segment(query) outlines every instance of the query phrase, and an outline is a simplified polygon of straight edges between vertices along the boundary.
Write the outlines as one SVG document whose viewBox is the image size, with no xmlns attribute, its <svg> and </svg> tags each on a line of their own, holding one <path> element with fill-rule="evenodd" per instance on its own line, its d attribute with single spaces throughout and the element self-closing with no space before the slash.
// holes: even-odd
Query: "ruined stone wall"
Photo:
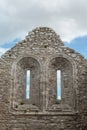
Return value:
<svg viewBox="0 0 87 130">
<path fill-rule="evenodd" d="M 71 49 L 67 47 L 65 47 L 59 36 L 52 29 L 48 28 L 40 27 L 42 28 L 37 28 L 28 34 L 24 40 L 15 45 L 12 49 L 8 51 L 1 57 L 0 62 L 0 130 L 56 130 L 87 130 L 87 60 L 85 60 L 83 56 Z M 61 69 L 62 75 L 62 95 L 61 100 L 57 100 L 57 84 L 56 71 Z M 27 69 L 31 71 L 30 98 L 26 100 L 26 73 Z"/>
</svg>

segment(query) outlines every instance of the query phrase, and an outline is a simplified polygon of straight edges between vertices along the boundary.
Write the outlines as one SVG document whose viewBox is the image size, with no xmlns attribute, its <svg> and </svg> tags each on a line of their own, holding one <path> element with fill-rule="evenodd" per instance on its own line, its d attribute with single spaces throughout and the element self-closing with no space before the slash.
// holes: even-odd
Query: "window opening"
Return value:
<svg viewBox="0 0 87 130">
<path fill-rule="evenodd" d="M 57 99 L 60 100 L 61 100 L 61 70 L 57 70 Z"/>
<path fill-rule="evenodd" d="M 29 99 L 30 97 L 30 70 L 27 70 L 26 75 L 26 99 Z"/>
</svg>

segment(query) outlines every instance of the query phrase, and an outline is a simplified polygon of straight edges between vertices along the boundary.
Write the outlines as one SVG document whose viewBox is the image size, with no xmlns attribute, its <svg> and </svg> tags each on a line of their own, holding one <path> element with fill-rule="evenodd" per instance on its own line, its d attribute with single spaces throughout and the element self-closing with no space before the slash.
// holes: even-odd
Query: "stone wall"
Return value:
<svg viewBox="0 0 87 130">
<path fill-rule="evenodd" d="M 87 60 L 82 56 L 78 53 L 71 49 L 67 47 L 65 47 L 59 36 L 52 29 L 44 27 L 39 27 L 41 28 L 37 28 L 28 34 L 24 40 L 15 45 L 12 49 L 8 51 L 1 57 L 0 62 L 0 130 L 56 130 L 87 130 Z M 57 100 L 57 81 L 56 74 L 57 70 L 61 70 L 62 76 L 62 85 L 61 87 L 62 91 L 62 95 L 61 100 Z M 26 100 L 26 73 L 27 69 L 31 71 L 30 92 L 30 98 Z"/>
</svg>

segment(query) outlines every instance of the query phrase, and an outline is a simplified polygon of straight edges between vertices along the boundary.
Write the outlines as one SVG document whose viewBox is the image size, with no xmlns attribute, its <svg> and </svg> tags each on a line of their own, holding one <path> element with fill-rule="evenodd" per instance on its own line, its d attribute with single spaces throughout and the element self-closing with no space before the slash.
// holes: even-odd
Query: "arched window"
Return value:
<svg viewBox="0 0 87 130">
<path fill-rule="evenodd" d="M 31 105 L 32 107 L 32 109 L 39 109 L 40 105 L 41 107 L 40 100 L 43 97 L 40 97 L 40 70 L 40 65 L 38 61 L 34 58 L 30 57 L 24 57 L 18 61 L 14 66 L 13 74 L 14 76 L 14 80 L 12 82 L 14 88 L 13 91 L 13 99 L 12 104 L 13 102 L 13 108 L 16 108 L 15 106 L 19 106 L 18 108 L 23 109 L 25 109 L 26 105 Z M 23 107 L 22 108 L 20 107 L 21 103 Z"/>
<path fill-rule="evenodd" d="M 48 98 L 49 102 L 48 100 L 48 107 L 51 108 L 49 107 L 54 107 L 55 110 L 58 106 L 56 106 L 62 104 L 61 107 L 62 105 L 64 110 L 64 107 L 67 107 L 67 110 L 69 107 L 69 109 L 73 107 L 73 69 L 72 65 L 70 61 L 63 57 L 56 57 L 54 58 L 50 61 L 49 67 L 48 65 L 49 69 L 49 78 L 48 76 L 49 80 L 48 93 L 49 93 Z"/>
</svg>

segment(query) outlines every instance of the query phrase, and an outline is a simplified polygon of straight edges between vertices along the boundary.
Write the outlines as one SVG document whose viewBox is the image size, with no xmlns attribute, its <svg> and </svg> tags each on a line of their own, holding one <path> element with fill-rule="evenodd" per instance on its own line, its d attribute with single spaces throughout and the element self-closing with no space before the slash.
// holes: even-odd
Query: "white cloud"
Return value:
<svg viewBox="0 0 87 130">
<path fill-rule="evenodd" d="M 0 47 L 0 58 L 1 56 L 2 55 L 9 49 L 5 49 Z"/>
<path fill-rule="evenodd" d="M 24 38 L 28 31 L 30 31 L 38 26 L 47 26 L 52 28 L 60 35 L 63 40 L 69 41 L 78 36 L 87 35 L 87 19 L 86 15 L 87 11 L 87 0 L 0 0 L 0 44 L 11 41 L 14 39 L 18 37 Z"/>
</svg>

